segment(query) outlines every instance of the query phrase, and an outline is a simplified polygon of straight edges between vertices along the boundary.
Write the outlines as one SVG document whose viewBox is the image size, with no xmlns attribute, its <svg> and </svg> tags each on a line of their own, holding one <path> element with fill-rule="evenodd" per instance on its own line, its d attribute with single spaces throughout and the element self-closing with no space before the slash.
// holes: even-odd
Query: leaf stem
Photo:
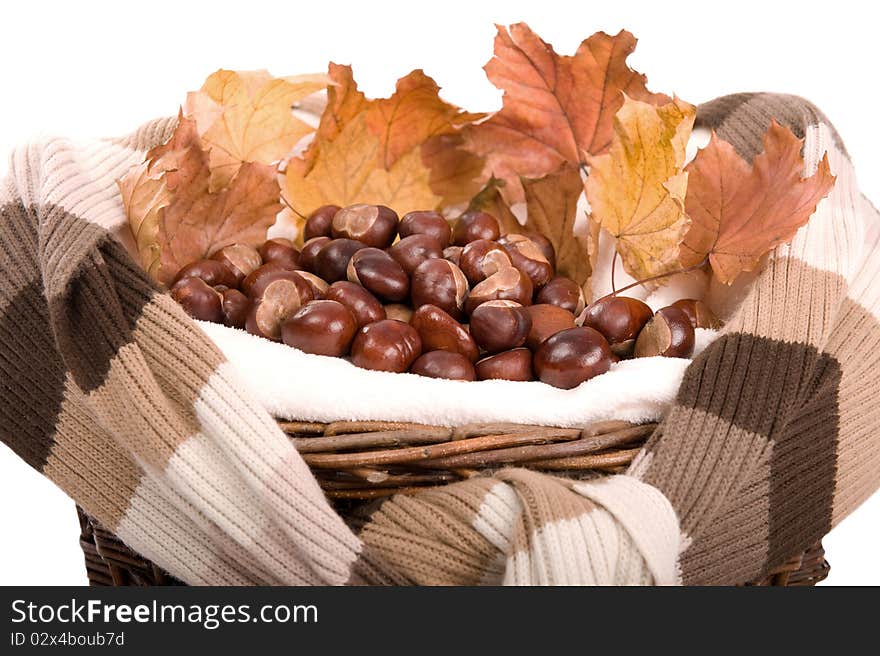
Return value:
<svg viewBox="0 0 880 656">
<path fill-rule="evenodd" d="M 280 199 L 284 205 L 285 205 L 300 218 L 305 219 L 306 217 L 296 210 L 286 198 L 285 198 L 283 193 L 280 194 Z"/>
<path fill-rule="evenodd" d="M 611 265 L 611 281 L 612 293 L 616 293 L 616 286 L 615 279 L 616 265 L 619 254 L 615 247 L 613 258 Z"/>
</svg>

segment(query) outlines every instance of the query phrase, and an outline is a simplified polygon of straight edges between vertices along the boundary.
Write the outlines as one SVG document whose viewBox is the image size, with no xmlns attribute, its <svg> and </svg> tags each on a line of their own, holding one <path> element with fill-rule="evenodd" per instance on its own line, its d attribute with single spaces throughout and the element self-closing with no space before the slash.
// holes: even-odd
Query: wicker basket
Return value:
<svg viewBox="0 0 880 656">
<path fill-rule="evenodd" d="M 454 428 L 387 422 L 279 423 L 309 465 L 323 490 L 345 520 L 356 530 L 373 507 L 389 496 L 465 479 L 496 468 L 514 465 L 579 478 L 623 471 L 657 425 L 652 423 L 637 425 L 619 421 L 604 421 L 577 428 L 558 428 L 512 424 L 475 424 Z M 80 509 L 81 541 L 90 585 L 121 585 L 154 586 L 183 584 L 129 548 Z M 829 569 L 821 545 L 817 543 L 752 585 L 813 585 L 826 577 Z"/>
</svg>

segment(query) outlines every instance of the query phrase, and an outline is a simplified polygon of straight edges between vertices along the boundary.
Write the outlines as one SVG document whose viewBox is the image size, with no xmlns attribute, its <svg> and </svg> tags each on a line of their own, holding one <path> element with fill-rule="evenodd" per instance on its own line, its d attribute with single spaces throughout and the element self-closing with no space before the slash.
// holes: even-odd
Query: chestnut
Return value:
<svg viewBox="0 0 880 656">
<path fill-rule="evenodd" d="M 349 281 L 360 284 L 379 299 L 394 302 L 402 301 L 408 297 L 410 284 L 408 276 L 399 263 L 386 252 L 377 248 L 368 247 L 355 252 L 349 261 L 347 268 L 347 277 Z"/>
<path fill-rule="evenodd" d="M 303 240 L 306 241 L 319 236 L 330 237 L 332 220 L 336 213 L 341 209 L 339 206 L 330 204 L 319 207 L 310 214 L 306 221 L 303 231 Z"/>
<path fill-rule="evenodd" d="M 577 316 L 585 309 L 585 301 L 582 288 L 572 279 L 565 277 L 558 276 L 553 278 L 537 292 L 535 299 L 535 304 L 550 304 L 555 305 L 571 312 Z"/>
<path fill-rule="evenodd" d="M 571 312 L 555 305 L 545 304 L 540 304 L 523 308 L 523 312 L 528 315 L 531 320 L 531 328 L 526 340 L 526 346 L 534 351 L 549 337 L 563 330 L 575 327 L 575 317 Z"/>
<path fill-rule="evenodd" d="M 539 248 L 555 272 L 556 268 L 556 252 L 551 240 L 541 233 L 529 231 L 522 233 L 527 237 Z"/>
<path fill-rule="evenodd" d="M 500 236 L 500 225 L 497 219 L 490 214 L 480 211 L 467 211 L 456 220 L 453 230 L 453 244 L 459 246 L 463 246 L 478 239 L 497 240 Z"/>
<path fill-rule="evenodd" d="M 281 269 L 269 271 L 257 280 L 250 288 L 251 305 L 245 323 L 246 330 L 253 334 L 277 341 L 281 338 L 281 325 L 302 306 L 313 299 L 312 288 L 306 280 L 295 272 Z M 264 265 L 263 269 L 269 265 Z"/>
<path fill-rule="evenodd" d="M 318 252 L 332 240 L 328 237 L 320 236 L 308 240 L 304 245 L 300 253 L 299 264 L 302 269 L 314 273 L 315 271 L 315 262 Z"/>
<path fill-rule="evenodd" d="M 427 259 L 443 258 L 443 249 L 436 238 L 428 234 L 414 234 L 403 238 L 388 248 L 388 252 L 410 277 L 420 263 Z"/>
<path fill-rule="evenodd" d="M 275 238 L 266 241 L 260 248 L 259 253 L 264 263 L 274 262 L 279 264 L 290 270 L 295 270 L 300 268 L 299 261 L 300 253 L 294 246 L 290 240 L 283 238 Z"/>
<path fill-rule="evenodd" d="M 541 381 L 559 388 L 570 389 L 578 386 L 583 382 L 607 371 L 612 363 L 612 354 L 607 341 L 598 331 L 588 327 L 576 327 L 561 331 L 545 340 L 535 353 L 533 362 L 536 373 Z"/>
<path fill-rule="evenodd" d="M 328 283 L 316 275 L 307 271 L 299 270 L 295 272 L 308 282 L 312 289 L 314 298 L 317 299 L 323 299 L 326 292 L 329 287 Z"/>
<path fill-rule="evenodd" d="M 548 283 L 555 273 L 554 268 L 550 263 L 536 243 L 526 236 L 521 234 L 509 234 L 498 240 L 498 244 L 505 249 L 510 258 L 512 265 L 527 275 L 531 280 L 535 289 L 539 289 Z"/>
<path fill-rule="evenodd" d="M 271 279 L 276 275 L 282 272 L 286 274 L 292 274 L 293 272 L 277 262 L 271 262 L 261 266 L 245 277 L 240 286 L 240 290 L 249 297 L 253 298 L 255 294 L 253 290 L 256 288 L 261 289 L 265 281 Z M 255 295 L 259 295 L 258 291 Z"/>
<path fill-rule="evenodd" d="M 443 249 L 443 258 L 451 262 L 457 266 L 460 264 L 460 259 L 463 248 L 459 246 L 451 246 Z"/>
<path fill-rule="evenodd" d="M 476 380 L 474 365 L 465 357 L 459 353 L 444 351 L 433 351 L 422 354 L 413 364 L 410 369 L 411 373 L 427 377 L 466 381 L 472 381 Z"/>
<path fill-rule="evenodd" d="M 529 381 L 534 380 L 534 374 L 532 362 L 532 352 L 526 348 L 517 348 L 481 358 L 475 365 L 476 376 L 480 380 L 501 379 L 515 381 Z"/>
<path fill-rule="evenodd" d="M 203 259 L 192 262 L 180 269 L 173 281 L 172 286 L 182 280 L 188 278 L 197 278 L 202 280 L 210 287 L 222 285 L 228 288 L 233 288 L 238 286 L 239 281 L 236 274 L 229 266 L 222 262 L 210 259 Z"/>
<path fill-rule="evenodd" d="M 426 351 L 447 351 L 459 353 L 464 356 L 471 362 L 475 362 L 479 356 L 479 351 L 474 339 L 462 325 L 446 312 L 436 306 L 429 304 L 424 304 L 413 313 L 410 323 L 417 331 L 422 341 L 423 347 Z"/>
<path fill-rule="evenodd" d="M 238 285 L 248 275 L 264 263 L 257 250 L 246 244 L 233 244 L 224 247 L 212 254 L 211 259 L 218 261 L 226 265 L 235 275 Z"/>
<path fill-rule="evenodd" d="M 348 263 L 355 252 L 367 246 L 363 242 L 345 238 L 331 240 L 320 249 L 315 257 L 313 272 L 326 281 L 332 283 L 346 278 Z"/>
<path fill-rule="evenodd" d="M 245 294 L 236 289 L 228 289 L 222 292 L 222 301 L 223 323 L 227 326 L 242 329 L 245 327 L 246 317 L 250 305 L 250 301 Z"/>
<path fill-rule="evenodd" d="M 696 328 L 719 329 L 723 325 L 721 321 L 704 302 L 696 299 L 681 299 L 671 304 L 670 307 L 674 307 L 683 311 L 689 318 L 693 327 Z"/>
<path fill-rule="evenodd" d="M 397 303 L 392 304 L 387 304 L 383 306 L 385 312 L 386 318 L 402 321 L 406 323 L 410 323 L 414 313 L 413 309 L 409 305 Z"/>
<path fill-rule="evenodd" d="M 401 239 L 418 234 L 434 237 L 443 249 L 450 243 L 452 231 L 448 221 L 439 213 L 435 211 L 414 211 L 408 213 L 401 218 L 398 227 L 398 232 Z"/>
<path fill-rule="evenodd" d="M 687 358 L 693 354 L 695 340 L 694 329 L 689 318 L 685 312 L 678 308 L 669 306 L 659 310 L 640 332 L 635 343 L 634 353 L 636 357 L 646 357 L 659 356 Z"/>
<path fill-rule="evenodd" d="M 447 312 L 455 319 L 459 319 L 463 316 L 462 312 L 468 291 L 468 281 L 462 272 L 457 266 L 445 259 L 429 259 L 421 263 L 414 271 L 411 282 L 411 295 L 413 307 L 417 309 L 424 304 L 432 304 Z"/>
<path fill-rule="evenodd" d="M 531 329 L 531 319 L 519 303 L 506 300 L 495 300 L 485 302 L 477 307 L 470 316 L 470 333 L 474 340 L 481 348 L 490 353 L 494 353 L 519 347 L 523 345 Z"/>
<path fill-rule="evenodd" d="M 366 369 L 401 373 L 407 371 L 422 352 L 421 340 L 416 330 L 408 324 L 399 321 L 386 319 L 372 323 L 360 329 L 354 339 L 351 349 L 351 359 L 356 366 Z"/>
<path fill-rule="evenodd" d="M 478 284 L 471 290 L 466 302 L 466 312 L 471 315 L 479 305 L 491 300 L 511 300 L 523 305 L 530 305 L 534 288 L 529 277 L 519 270 L 513 267 L 505 267 Z"/>
<path fill-rule="evenodd" d="M 584 313 L 582 325 L 593 328 L 601 333 L 609 343 L 613 352 L 620 357 L 627 357 L 632 354 L 636 338 L 645 325 L 653 315 L 651 308 L 640 300 L 631 297 L 615 296 L 608 296 L 600 299 L 588 307 Z"/>
<path fill-rule="evenodd" d="M 493 241 L 483 239 L 479 239 L 469 243 L 461 249 L 459 260 L 459 266 L 471 285 L 476 285 L 503 268 L 511 267 L 511 260 L 504 248 Z"/>
<path fill-rule="evenodd" d="M 180 280 L 171 287 L 171 297 L 184 308 L 187 314 L 196 319 L 218 323 L 222 323 L 224 319 L 221 294 L 199 277 L 188 277 Z"/>
<path fill-rule="evenodd" d="M 317 300 L 304 305 L 281 325 L 281 337 L 283 342 L 304 352 L 312 354 L 339 357 L 347 354 L 357 329 L 356 321 L 350 310 L 337 301 L 327 300 Z"/>
<path fill-rule="evenodd" d="M 381 205 L 356 204 L 340 209 L 333 217 L 331 225 L 332 236 L 337 239 L 342 238 L 356 240 L 373 247 L 380 248 L 385 248 L 393 242 L 397 232 L 398 216 L 391 208 Z"/>
<path fill-rule="evenodd" d="M 324 299 L 338 301 L 347 307 L 355 318 L 358 328 L 386 318 L 386 313 L 381 303 L 369 292 L 359 285 L 348 281 L 338 281 L 329 286 L 324 295 Z"/>
</svg>

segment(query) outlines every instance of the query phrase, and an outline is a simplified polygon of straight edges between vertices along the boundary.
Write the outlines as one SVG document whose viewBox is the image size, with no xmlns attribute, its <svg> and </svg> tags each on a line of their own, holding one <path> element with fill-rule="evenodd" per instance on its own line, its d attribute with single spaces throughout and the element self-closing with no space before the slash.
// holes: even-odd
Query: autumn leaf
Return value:
<svg viewBox="0 0 880 656">
<path fill-rule="evenodd" d="M 684 211 L 684 199 L 687 187 L 687 174 L 683 172 L 686 145 L 694 120 L 696 108 L 677 99 L 660 107 L 628 98 L 614 119 L 612 142 L 607 154 L 589 158 L 590 171 L 586 183 L 586 193 L 591 206 L 593 219 L 618 240 L 616 245 L 626 271 L 636 279 L 644 279 L 667 271 L 679 265 L 678 248 L 690 223 Z"/>
<path fill-rule="evenodd" d="M 453 134 L 440 134 L 426 140 L 421 147 L 422 161 L 429 170 L 429 184 L 433 192 L 441 198 L 440 205 L 444 208 L 449 208 L 467 205 L 482 187 L 482 176 L 485 160 L 467 149 L 463 135 L 459 133 Z"/>
<path fill-rule="evenodd" d="M 521 199 L 518 177 L 538 178 L 556 171 L 564 163 L 581 164 L 586 154 L 597 156 L 607 150 L 611 142 L 613 118 L 623 103 L 624 93 L 631 98 L 657 104 L 668 103 L 669 98 L 661 94 L 650 93 L 645 86 L 646 78 L 628 67 L 626 60 L 635 48 L 636 40 L 627 30 L 612 37 L 600 31 L 584 41 L 573 56 L 560 56 L 522 22 L 505 29 L 498 25 L 494 56 L 484 68 L 489 80 L 504 92 L 502 109 L 487 120 L 467 130 L 474 151 L 488 158 L 487 166 L 493 175 L 509 182 L 504 195 L 511 201 Z"/>
<path fill-rule="evenodd" d="M 762 256 L 777 246 L 792 240 L 797 230 L 807 222 L 821 199 L 828 195 L 834 183 L 826 153 L 812 176 L 803 179 L 804 162 L 801 153 L 803 141 L 774 120 L 764 137 L 764 151 L 755 157 L 751 166 L 737 154 L 732 146 L 713 133 L 709 145 L 700 151 L 685 170 L 690 174 L 685 206 L 692 221 L 681 248 L 682 265 L 692 266 L 704 261 L 707 257 L 716 279 L 730 285 L 740 272 L 754 270 Z"/>
<path fill-rule="evenodd" d="M 567 163 L 558 171 L 539 179 L 523 179 L 522 183 L 525 195 L 527 208 L 527 218 L 524 230 L 537 232 L 544 235 L 552 242 L 556 252 L 557 274 L 574 279 L 581 287 L 589 279 L 592 270 L 590 262 L 587 234 L 575 234 L 575 224 L 578 200 L 583 190 L 583 184 L 578 167 Z"/>
<path fill-rule="evenodd" d="M 179 184 L 169 204 L 161 210 L 159 219 L 158 242 L 161 264 L 157 279 L 164 284 L 169 284 L 180 269 L 190 262 L 210 256 L 217 248 L 234 243 L 242 243 L 257 247 L 265 241 L 268 228 L 273 224 L 282 206 L 279 201 L 280 192 L 274 167 L 263 163 L 249 162 L 242 164 L 228 186 L 218 193 L 211 192 L 209 186 L 211 174 L 207 153 L 197 146 L 192 146 L 181 160 Z"/>
<path fill-rule="evenodd" d="M 420 150 L 415 149 L 398 159 L 388 171 L 376 163 L 381 148 L 380 141 L 367 127 L 365 115 L 361 113 L 347 123 L 335 139 L 322 145 L 314 164 L 309 170 L 306 160 L 290 160 L 286 173 L 285 196 L 297 214 L 305 216 L 319 206 L 327 204 L 347 205 L 357 203 L 383 204 L 393 208 L 400 214 L 415 210 L 438 208 L 441 199 L 431 190 L 428 170 L 422 162 Z"/>
<path fill-rule="evenodd" d="M 287 78 L 274 78 L 265 71 L 238 72 L 221 69 L 209 76 L 200 91 L 188 94 L 185 112 L 197 122 L 200 135 L 211 153 L 212 191 L 221 187 L 229 181 L 243 162 L 259 162 L 270 164 L 283 159 L 303 137 L 312 132 L 313 128 L 293 115 L 292 108 L 296 102 L 324 88 L 327 82 L 326 76 L 315 75 Z"/>
<path fill-rule="evenodd" d="M 482 188 L 472 199 L 467 207 L 467 211 L 482 211 L 492 215 L 499 221 L 502 234 L 515 233 L 521 233 L 525 230 L 502 196 L 501 191 L 506 184 L 503 180 L 491 177 Z"/>
</svg>

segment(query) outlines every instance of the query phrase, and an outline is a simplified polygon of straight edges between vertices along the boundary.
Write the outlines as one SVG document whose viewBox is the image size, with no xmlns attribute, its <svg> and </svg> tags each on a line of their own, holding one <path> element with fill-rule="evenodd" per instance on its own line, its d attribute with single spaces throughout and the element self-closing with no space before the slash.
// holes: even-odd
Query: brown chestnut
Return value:
<svg viewBox="0 0 880 656">
<path fill-rule="evenodd" d="M 556 269 L 556 252 L 552 243 L 549 238 L 542 234 L 536 232 L 529 231 L 522 233 L 527 237 L 532 240 L 541 251 L 555 272 Z"/>
<path fill-rule="evenodd" d="M 329 287 L 328 283 L 316 275 L 307 271 L 299 270 L 295 272 L 308 282 L 312 289 L 314 298 L 317 299 L 323 299 L 326 292 Z"/>
<path fill-rule="evenodd" d="M 347 279 L 352 282 L 359 283 L 381 300 L 396 302 L 402 301 L 408 297 L 410 284 L 408 276 L 400 264 L 386 252 L 376 248 L 368 247 L 355 252 L 349 261 L 347 268 Z"/>
<path fill-rule="evenodd" d="M 474 367 L 479 380 L 501 379 L 515 381 L 529 381 L 534 380 L 534 375 L 532 363 L 532 352 L 526 348 L 516 348 L 480 359 Z"/>
<path fill-rule="evenodd" d="M 346 279 L 348 263 L 355 252 L 367 246 L 363 242 L 345 238 L 331 240 L 320 249 L 315 257 L 314 264 L 314 273 L 331 284 L 336 281 Z"/>
<path fill-rule="evenodd" d="M 606 339 L 597 331 L 588 327 L 576 327 L 561 331 L 545 340 L 535 353 L 533 362 L 536 373 L 541 381 L 559 388 L 571 389 L 590 379 L 607 371 L 612 363 L 612 354 Z"/>
<path fill-rule="evenodd" d="M 443 249 L 443 258 L 451 262 L 457 266 L 460 264 L 460 259 L 463 248 L 459 246 L 451 246 Z"/>
<path fill-rule="evenodd" d="M 534 351 L 549 337 L 561 331 L 575 326 L 575 318 L 573 313 L 554 305 L 540 304 L 523 308 L 523 312 L 531 318 L 531 328 L 526 340 L 526 346 Z"/>
<path fill-rule="evenodd" d="M 175 283 L 171 290 L 171 297 L 184 308 L 187 314 L 196 319 L 218 323 L 222 323 L 224 319 L 222 308 L 222 295 L 214 289 L 200 277 L 186 277 Z"/>
<path fill-rule="evenodd" d="M 446 351 L 432 351 L 423 354 L 413 363 L 410 369 L 411 373 L 427 377 L 453 380 L 470 381 L 477 380 L 474 366 L 470 360 L 458 353 Z"/>
<path fill-rule="evenodd" d="M 212 254 L 211 259 L 216 260 L 224 264 L 234 273 L 239 284 L 249 274 L 263 264 L 262 259 L 256 249 L 246 244 L 233 244 L 224 247 Z"/>
<path fill-rule="evenodd" d="M 281 324 L 296 312 L 300 307 L 313 299 L 312 289 L 308 282 L 296 272 L 282 269 L 270 271 L 258 279 L 250 288 L 251 304 L 245 324 L 246 330 L 253 334 L 277 341 L 281 338 Z M 262 269 L 271 265 L 263 265 Z"/>
<path fill-rule="evenodd" d="M 704 302 L 696 299 L 681 299 L 671 304 L 670 307 L 674 307 L 683 311 L 689 318 L 693 327 L 696 328 L 719 329 L 723 325 L 721 321 Z"/>
<path fill-rule="evenodd" d="M 464 213 L 456 220 L 453 231 L 453 243 L 458 246 L 464 246 L 468 243 L 479 239 L 496 240 L 500 238 L 500 225 L 497 219 L 490 214 L 480 211 L 470 211 Z"/>
<path fill-rule="evenodd" d="M 348 281 L 337 281 L 330 286 L 324 294 L 324 299 L 338 301 L 347 307 L 355 318 L 358 328 L 382 320 L 386 319 L 386 312 L 381 303 L 369 292 L 359 285 Z"/>
<path fill-rule="evenodd" d="M 408 324 L 399 321 L 386 319 L 365 326 L 359 330 L 354 339 L 351 349 L 351 359 L 356 366 L 366 369 L 401 373 L 407 371 L 422 352 L 421 340 L 416 330 Z"/>
<path fill-rule="evenodd" d="M 571 278 L 557 276 L 552 279 L 537 292 L 535 299 L 535 304 L 550 304 L 555 305 L 571 312 L 577 316 L 584 310 L 585 302 L 582 288 Z"/>
<path fill-rule="evenodd" d="M 443 249 L 450 243 L 452 231 L 448 221 L 439 213 L 434 211 L 412 211 L 402 217 L 398 226 L 398 232 L 401 239 L 418 234 L 428 235 L 435 238 Z"/>
<path fill-rule="evenodd" d="M 462 313 L 468 290 L 468 283 L 466 278 L 457 266 L 445 259 L 429 259 L 421 263 L 413 273 L 411 284 L 411 293 L 412 303 L 415 309 L 426 304 L 432 304 L 449 313 L 453 318 L 458 319 L 462 318 Z"/>
<path fill-rule="evenodd" d="M 531 304 L 533 288 L 530 278 L 519 270 L 513 267 L 505 267 L 478 284 L 471 290 L 466 302 L 466 312 L 471 315 L 479 305 L 491 300 L 512 300 L 524 306 Z"/>
<path fill-rule="evenodd" d="M 535 242 L 527 236 L 520 234 L 509 234 L 499 239 L 498 244 L 506 250 L 513 266 L 525 273 L 531 280 L 535 289 L 541 288 L 551 280 L 555 272 L 553 267 Z"/>
<path fill-rule="evenodd" d="M 332 240 L 328 237 L 320 236 L 308 240 L 304 245 L 300 253 L 299 264 L 302 269 L 314 273 L 315 271 L 315 262 L 318 252 Z"/>
<path fill-rule="evenodd" d="M 511 266 L 511 260 L 504 248 L 495 242 L 483 239 L 479 239 L 471 242 L 462 248 L 458 264 L 471 285 L 476 285 L 500 270 Z"/>
<path fill-rule="evenodd" d="M 660 309 L 641 331 L 635 343 L 634 353 L 636 357 L 647 357 L 658 356 L 688 358 L 693 354 L 695 340 L 694 329 L 688 316 L 683 310 L 671 306 Z"/>
<path fill-rule="evenodd" d="M 347 354 L 357 329 L 355 318 L 349 310 L 339 302 L 330 300 L 317 300 L 304 305 L 281 325 L 281 336 L 283 342 L 304 352 L 312 354 L 338 357 Z"/>
<path fill-rule="evenodd" d="M 345 238 L 359 241 L 369 246 L 380 248 L 384 248 L 390 245 L 393 241 L 397 232 L 398 216 L 391 208 L 381 205 L 356 204 L 340 209 L 334 216 L 331 224 L 332 236 L 336 238 Z"/>
<path fill-rule="evenodd" d="M 175 277 L 172 286 L 183 279 L 190 278 L 197 278 L 202 280 L 210 287 L 222 285 L 228 288 L 233 288 L 238 286 L 239 281 L 236 274 L 229 266 L 222 262 L 210 259 L 201 259 L 182 267 Z"/>
<path fill-rule="evenodd" d="M 495 300 L 485 302 L 477 307 L 470 316 L 470 332 L 474 340 L 481 348 L 490 353 L 494 353 L 519 347 L 523 345 L 531 329 L 531 319 L 519 303 L 506 300 Z"/>
<path fill-rule="evenodd" d="M 418 332 L 422 340 L 423 348 L 427 351 L 444 351 L 457 352 L 464 356 L 471 362 L 475 362 L 479 355 L 479 351 L 473 338 L 464 327 L 445 311 L 431 304 L 425 304 L 418 308 L 412 316 L 410 323 Z"/>
<path fill-rule="evenodd" d="M 303 231 L 303 240 L 307 241 L 315 237 L 321 236 L 330 237 L 332 220 L 336 213 L 341 209 L 339 206 L 330 204 L 322 206 L 313 211 L 307 219 Z"/>
<path fill-rule="evenodd" d="M 223 322 L 226 326 L 243 329 L 245 325 L 248 309 L 249 311 L 250 301 L 245 294 L 236 289 L 228 289 L 222 292 L 222 300 Z"/>
<path fill-rule="evenodd" d="M 386 318 L 410 323 L 414 313 L 413 309 L 408 304 L 395 303 L 391 304 L 385 304 L 384 307 Z"/>
<path fill-rule="evenodd" d="M 640 300 L 631 297 L 613 296 L 607 296 L 598 300 L 587 308 L 583 316 L 582 325 L 593 328 L 601 333 L 609 343 L 613 352 L 620 357 L 625 358 L 632 354 L 636 338 L 645 325 L 652 317 L 653 313 L 649 306 Z"/>
<path fill-rule="evenodd" d="M 443 257 L 443 250 L 436 238 L 428 234 L 414 234 L 401 239 L 389 248 L 388 252 L 410 277 L 417 267 L 426 259 L 435 259 Z"/>
<path fill-rule="evenodd" d="M 250 297 L 252 296 L 252 289 L 259 284 L 264 277 L 269 277 L 281 271 L 290 271 L 282 265 L 278 263 L 268 263 L 259 267 L 244 278 L 239 287 L 244 294 Z"/>
<path fill-rule="evenodd" d="M 264 263 L 268 263 L 273 262 L 281 265 L 290 270 L 295 270 L 300 268 L 299 261 L 300 253 L 294 246 L 290 240 L 283 238 L 275 238 L 266 241 L 260 248 L 259 253 Z"/>
</svg>

